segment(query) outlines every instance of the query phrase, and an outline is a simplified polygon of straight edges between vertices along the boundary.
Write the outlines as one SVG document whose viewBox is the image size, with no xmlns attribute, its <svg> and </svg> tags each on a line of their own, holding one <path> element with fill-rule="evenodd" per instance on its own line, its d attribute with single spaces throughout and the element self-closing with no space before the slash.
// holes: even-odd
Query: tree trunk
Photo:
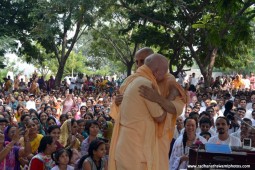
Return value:
<svg viewBox="0 0 255 170">
<path fill-rule="evenodd" d="M 132 71 L 133 62 L 129 62 L 129 64 L 128 62 L 126 66 L 127 68 L 127 76 L 130 76 Z"/>
<path fill-rule="evenodd" d="M 200 60 L 196 60 L 197 63 L 204 78 L 205 87 L 207 87 L 211 86 L 212 80 L 212 75 L 213 69 L 215 62 L 215 61 L 217 54 L 218 48 L 214 48 L 213 50 L 209 50 L 207 56 L 204 61 Z"/>
<path fill-rule="evenodd" d="M 64 72 L 64 68 L 66 63 L 67 58 L 66 60 L 63 56 L 62 59 L 60 63 L 59 64 L 58 70 L 55 78 L 55 84 L 56 88 L 58 86 L 60 86 L 62 77 Z"/>
</svg>

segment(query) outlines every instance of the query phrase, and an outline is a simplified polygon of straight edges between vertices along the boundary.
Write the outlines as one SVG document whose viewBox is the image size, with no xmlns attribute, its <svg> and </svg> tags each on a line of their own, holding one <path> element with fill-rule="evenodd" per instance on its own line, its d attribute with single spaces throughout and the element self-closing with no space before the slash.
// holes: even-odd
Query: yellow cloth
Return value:
<svg viewBox="0 0 255 170">
<path fill-rule="evenodd" d="M 180 96 L 176 97 L 172 103 L 174 104 L 176 111 L 177 114 L 167 114 L 165 121 L 162 123 L 158 124 L 158 128 L 157 133 L 159 140 L 159 161 L 159 165 L 158 169 L 168 169 L 168 153 L 170 149 L 170 144 L 173 134 L 176 120 L 177 116 L 181 114 L 185 103 L 187 102 L 187 96 L 184 89 L 177 83 L 173 75 L 169 74 L 167 74 L 162 82 L 160 82 L 159 87 L 161 92 L 164 97 L 167 97 L 171 91 L 171 88 L 177 88 L 180 94 Z M 114 130 L 113 128 L 113 133 L 110 150 L 109 165 L 109 169 L 113 170 L 116 169 L 116 166 L 114 158 L 116 142 L 118 137 L 119 129 L 119 108 L 114 102 L 111 106 L 111 110 L 110 114 L 111 116 L 115 121 Z M 120 89 L 120 93 L 123 94 L 125 89 L 127 86 L 137 75 L 131 75 L 133 76 L 128 77 L 123 83 Z"/>
<path fill-rule="evenodd" d="M 149 101 L 145 99 L 140 96 L 138 90 L 141 85 L 145 85 L 151 87 L 152 83 L 156 88 L 158 87 L 155 79 L 150 69 L 145 65 L 140 67 L 135 74 L 128 77 L 120 88 L 120 92 L 124 95 L 123 100 L 121 105 L 120 114 L 118 114 L 118 108 L 112 106 L 111 115 L 115 120 L 114 130 L 111 142 L 109 160 L 109 169 L 113 170 L 118 169 L 126 169 L 139 170 L 143 169 L 154 170 L 159 170 L 158 151 L 158 139 L 156 135 L 157 125 L 152 117 L 158 117 L 162 115 L 163 111 L 161 107 L 157 104 Z"/>
<path fill-rule="evenodd" d="M 71 120 L 69 119 L 65 121 L 62 125 L 60 129 L 61 129 L 60 137 L 60 141 L 59 139 L 61 145 L 65 147 L 66 147 L 69 135 L 70 133 L 71 135 Z M 80 142 L 76 137 L 75 142 L 75 143 L 73 147 L 71 148 L 79 150 L 80 148 Z"/>
<path fill-rule="evenodd" d="M 67 141 L 69 136 L 69 129 L 71 129 L 71 120 L 66 120 L 62 125 L 60 129 L 61 129 L 60 138 L 59 140 L 61 145 L 65 147 L 67 145 Z"/>
<path fill-rule="evenodd" d="M 240 80 L 234 79 L 232 82 L 233 87 L 234 89 L 238 89 L 242 87 L 244 83 Z"/>
<path fill-rule="evenodd" d="M 37 137 L 32 141 L 30 141 L 30 143 L 33 155 L 34 153 L 35 155 L 37 151 L 40 144 L 40 142 L 43 137 L 43 135 L 39 134 L 37 134 Z M 24 139 L 23 136 L 20 140 L 21 147 L 22 145 L 24 148 Z"/>
</svg>

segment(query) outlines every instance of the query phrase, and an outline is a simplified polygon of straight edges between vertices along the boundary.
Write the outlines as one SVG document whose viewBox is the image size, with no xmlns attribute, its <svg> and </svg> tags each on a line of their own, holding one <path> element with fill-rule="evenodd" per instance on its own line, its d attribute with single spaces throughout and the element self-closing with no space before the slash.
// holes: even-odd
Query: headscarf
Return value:
<svg viewBox="0 0 255 170">
<path fill-rule="evenodd" d="M 59 140 L 61 145 L 63 145 L 65 147 L 67 145 L 67 141 L 69 136 L 69 128 L 71 131 L 71 120 L 69 119 L 65 121 L 62 125 L 60 129 L 61 131 L 60 136 L 60 140 Z"/>
<path fill-rule="evenodd" d="M 69 135 L 71 132 L 71 119 L 69 119 L 65 121 L 62 125 L 60 129 L 61 131 L 60 136 L 60 140 L 59 140 L 61 145 L 65 147 L 66 147 L 69 136 Z M 76 138 L 76 141 L 73 147 L 73 148 L 78 149 L 79 149 L 80 145 L 80 141 Z"/>
</svg>

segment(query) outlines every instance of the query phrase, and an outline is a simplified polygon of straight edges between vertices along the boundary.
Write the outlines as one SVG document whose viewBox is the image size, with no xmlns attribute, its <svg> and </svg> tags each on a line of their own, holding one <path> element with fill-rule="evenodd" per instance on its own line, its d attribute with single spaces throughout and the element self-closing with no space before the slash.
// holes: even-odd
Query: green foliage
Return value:
<svg viewBox="0 0 255 170">
<path fill-rule="evenodd" d="M 248 44 L 251 44 L 252 39 L 254 39 L 251 22 L 255 15 L 254 5 L 255 1 L 239 1 L 235 0 L 231 1 L 223 0 L 225 1 L 219 0 L 214 1 L 208 0 L 178 0 L 174 1 L 160 0 L 140 1 L 136 3 L 132 0 L 121 0 L 121 6 L 129 11 L 129 26 L 126 30 L 138 30 L 133 37 L 135 40 L 139 40 L 149 46 L 155 47 L 160 52 L 169 57 L 172 64 L 177 65 L 177 71 L 182 69 L 186 65 L 192 65 L 192 59 L 195 59 L 202 73 L 209 83 L 215 61 L 217 67 L 233 66 L 233 63 L 241 58 L 245 60 L 249 59 L 247 55 Z M 228 61 L 221 62 L 223 59 Z"/>
</svg>

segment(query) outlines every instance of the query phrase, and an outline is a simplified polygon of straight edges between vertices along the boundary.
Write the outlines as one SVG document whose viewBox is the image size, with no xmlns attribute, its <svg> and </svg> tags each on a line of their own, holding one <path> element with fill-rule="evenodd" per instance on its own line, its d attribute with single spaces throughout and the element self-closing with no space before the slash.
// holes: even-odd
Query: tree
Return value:
<svg viewBox="0 0 255 170">
<path fill-rule="evenodd" d="M 91 41 L 87 52 L 89 56 L 92 56 L 94 61 L 104 61 L 104 57 L 116 63 L 118 60 L 126 67 L 127 75 L 131 74 L 133 63 L 134 65 L 134 56 L 139 47 L 139 43 L 133 40 L 132 39 L 132 35 L 134 30 L 125 31 L 127 25 L 126 14 L 120 10 L 113 8 L 103 19 L 97 26 L 96 28 L 91 31 L 91 37 L 92 41 Z"/>
<path fill-rule="evenodd" d="M 254 17 L 254 1 L 250 0 L 244 1 L 239 1 L 235 0 L 231 1 L 223 0 L 212 1 L 208 0 L 199 0 L 195 1 L 191 0 L 181 1 L 183 0 L 170 1 L 154 0 L 148 1 L 120 0 L 120 3 L 116 4 L 130 11 L 129 21 L 130 25 L 130 29 L 135 27 L 139 29 L 137 26 L 142 21 L 146 21 L 146 26 L 150 26 L 157 30 L 160 30 L 169 37 L 171 44 L 168 40 L 164 43 L 175 46 L 175 42 L 177 42 L 177 49 L 187 50 L 186 54 L 195 60 L 199 67 L 203 76 L 204 76 L 206 85 L 210 85 L 213 68 L 217 57 L 221 59 L 225 56 L 231 56 L 231 58 L 237 58 L 239 54 L 245 54 L 246 50 L 237 49 L 240 43 L 247 45 L 251 42 L 251 21 Z M 181 59 L 183 55 L 172 47 L 168 47 L 172 50 L 177 52 L 182 56 L 178 58 Z M 229 55 L 234 53 L 236 55 Z"/>
<path fill-rule="evenodd" d="M 88 0 L 55 0 L 53 1 L 43 0 L 36 3 L 34 3 L 31 1 L 26 2 L 31 6 L 27 20 L 31 21 L 32 27 L 26 33 L 27 37 L 21 35 L 19 38 L 22 46 L 20 50 L 20 54 L 25 54 L 32 58 L 39 57 L 35 42 L 40 43 L 46 50 L 46 54 L 53 54 L 56 59 L 58 63 L 58 68 L 56 76 L 56 85 L 59 85 L 64 72 L 64 68 L 68 58 L 75 44 L 83 32 L 92 26 L 100 17 L 104 13 L 105 7 L 105 1 L 97 0 L 98 1 Z M 19 10 L 19 5 L 15 7 Z"/>
</svg>

